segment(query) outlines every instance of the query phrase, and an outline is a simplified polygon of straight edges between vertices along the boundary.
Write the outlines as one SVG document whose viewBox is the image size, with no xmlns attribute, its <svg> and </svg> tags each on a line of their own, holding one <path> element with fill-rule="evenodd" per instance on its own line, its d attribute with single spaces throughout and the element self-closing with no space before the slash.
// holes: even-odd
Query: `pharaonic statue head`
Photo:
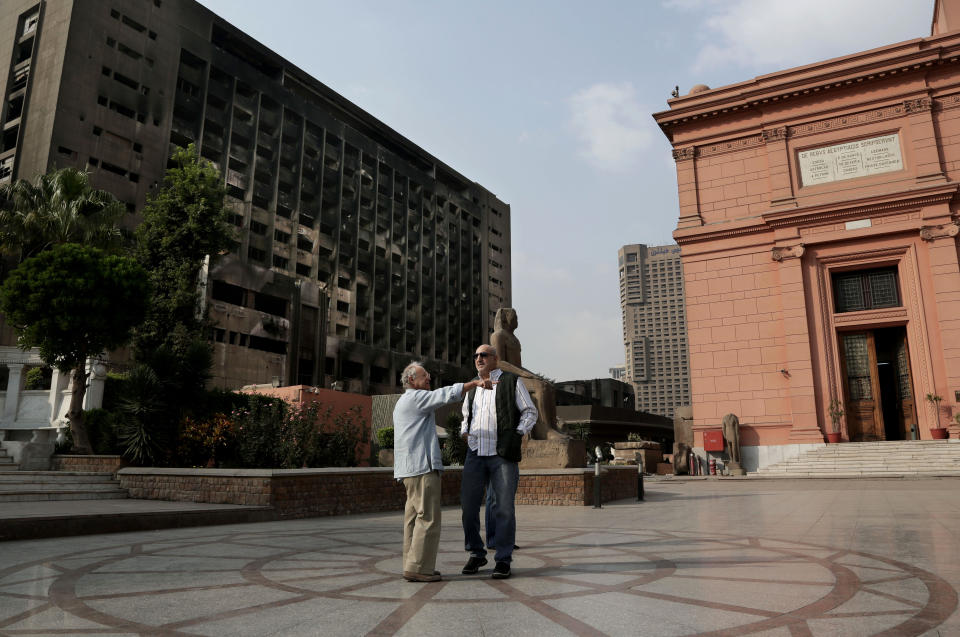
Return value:
<svg viewBox="0 0 960 637">
<path fill-rule="evenodd" d="M 512 308 L 501 308 L 496 311 L 494 326 L 495 331 L 503 330 L 512 333 L 518 326 L 518 320 L 516 310 Z"/>
</svg>

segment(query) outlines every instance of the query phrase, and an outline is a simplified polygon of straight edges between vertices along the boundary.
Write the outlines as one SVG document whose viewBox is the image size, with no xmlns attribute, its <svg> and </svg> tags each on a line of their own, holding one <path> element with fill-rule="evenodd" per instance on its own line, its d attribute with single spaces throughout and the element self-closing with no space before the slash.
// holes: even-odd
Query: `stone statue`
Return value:
<svg viewBox="0 0 960 637">
<path fill-rule="evenodd" d="M 490 344 L 497 352 L 500 368 L 517 375 L 522 379 L 539 413 L 538 419 L 531 433 L 531 438 L 535 440 L 544 440 L 557 439 L 570 440 L 569 436 L 557 430 L 556 405 L 555 391 L 552 384 L 521 366 L 521 348 L 520 343 L 514 332 L 518 325 L 517 312 L 512 308 L 499 308 L 495 316 L 494 331 L 490 338 Z"/>
<path fill-rule="evenodd" d="M 683 475 L 689 473 L 689 462 L 690 446 L 683 442 L 673 442 L 673 469 L 675 475 Z"/>
<path fill-rule="evenodd" d="M 731 413 L 723 417 L 722 422 L 722 434 L 730 459 L 728 466 L 729 471 L 731 475 L 744 475 L 745 473 L 740 464 L 741 459 L 739 433 L 739 420 L 737 416 Z"/>
<path fill-rule="evenodd" d="M 518 326 L 517 312 L 512 308 L 499 308 L 496 313 L 494 323 L 494 331 L 490 339 L 490 344 L 496 351 L 500 361 L 509 363 L 522 369 L 520 341 L 513 333 Z"/>
</svg>

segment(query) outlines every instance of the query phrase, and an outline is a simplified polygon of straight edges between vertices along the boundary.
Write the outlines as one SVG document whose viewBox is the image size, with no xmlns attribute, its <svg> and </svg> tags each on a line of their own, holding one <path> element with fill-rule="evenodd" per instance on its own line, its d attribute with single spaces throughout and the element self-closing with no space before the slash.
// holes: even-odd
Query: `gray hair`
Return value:
<svg viewBox="0 0 960 637">
<path fill-rule="evenodd" d="M 487 344 L 483 344 L 483 345 L 477 347 L 487 347 L 489 348 L 488 352 L 493 354 L 493 356 L 497 356 L 498 358 L 498 354 L 496 348 L 491 345 Z"/>
<path fill-rule="evenodd" d="M 426 370 L 423 363 L 418 361 L 414 361 L 407 365 L 401 373 L 401 384 L 404 389 L 410 388 L 411 384 L 414 380 L 416 375 L 416 369 L 418 368 Z"/>
</svg>

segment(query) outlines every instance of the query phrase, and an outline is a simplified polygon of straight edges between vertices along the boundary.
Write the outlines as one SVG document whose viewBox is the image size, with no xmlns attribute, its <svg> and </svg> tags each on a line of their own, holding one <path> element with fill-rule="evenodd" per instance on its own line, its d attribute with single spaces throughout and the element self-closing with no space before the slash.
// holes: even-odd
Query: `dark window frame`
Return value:
<svg viewBox="0 0 960 637">
<path fill-rule="evenodd" d="M 835 313 L 843 313 L 900 307 L 904 306 L 900 283 L 898 267 L 894 266 L 877 267 L 859 270 L 847 270 L 831 273 L 831 280 Z M 880 276 L 893 274 L 893 301 L 877 302 L 880 291 L 877 287 Z M 842 288 L 847 283 L 855 285 L 859 288 L 860 303 L 851 303 L 842 296 Z"/>
</svg>

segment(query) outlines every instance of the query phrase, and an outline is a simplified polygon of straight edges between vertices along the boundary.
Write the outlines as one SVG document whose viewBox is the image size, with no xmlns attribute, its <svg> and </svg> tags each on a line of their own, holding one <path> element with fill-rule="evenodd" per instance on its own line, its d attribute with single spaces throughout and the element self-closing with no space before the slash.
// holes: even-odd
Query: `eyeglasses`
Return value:
<svg viewBox="0 0 960 637">
<path fill-rule="evenodd" d="M 488 357 L 495 356 L 496 355 L 490 352 L 479 352 L 474 354 L 474 359 L 479 358 L 484 358 L 484 359 Z"/>
</svg>

